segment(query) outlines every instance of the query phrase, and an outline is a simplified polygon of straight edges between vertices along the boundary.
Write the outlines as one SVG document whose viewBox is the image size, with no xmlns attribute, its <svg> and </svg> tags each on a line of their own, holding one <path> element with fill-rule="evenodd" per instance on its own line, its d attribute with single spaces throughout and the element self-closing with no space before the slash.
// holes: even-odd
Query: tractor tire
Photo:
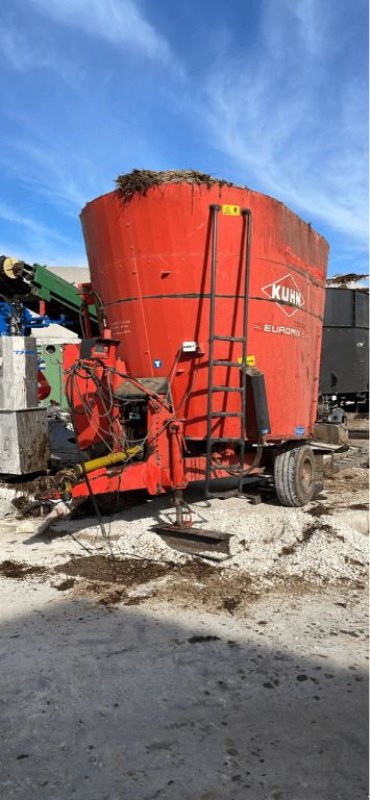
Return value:
<svg viewBox="0 0 370 800">
<path fill-rule="evenodd" d="M 302 445 L 277 454 L 274 463 L 274 480 L 276 493 L 279 500 L 283 506 L 294 507 L 299 507 L 303 506 L 311 501 L 316 493 L 317 487 L 316 461 L 312 449 L 307 445 Z"/>
</svg>

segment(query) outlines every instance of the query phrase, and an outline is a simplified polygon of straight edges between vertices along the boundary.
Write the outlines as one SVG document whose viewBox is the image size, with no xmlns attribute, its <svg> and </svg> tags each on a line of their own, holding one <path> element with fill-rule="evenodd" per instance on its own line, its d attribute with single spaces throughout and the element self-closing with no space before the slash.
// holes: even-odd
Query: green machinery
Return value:
<svg viewBox="0 0 370 800">
<path fill-rule="evenodd" d="M 0 300 L 7 301 L 0 304 L 3 317 L 2 335 L 30 335 L 31 329 L 46 327 L 53 322 L 72 330 L 82 337 L 95 335 L 98 327 L 98 314 L 95 305 L 86 306 L 76 286 L 50 271 L 47 267 L 37 264 L 29 265 L 22 261 L 5 256 L 0 256 Z M 38 343 L 38 351 L 40 366 L 52 390 L 50 395 L 40 403 L 47 406 L 53 400 L 59 404 L 62 410 L 67 409 L 67 404 L 63 389 L 63 371 L 62 366 L 63 356 L 61 343 Z"/>
<path fill-rule="evenodd" d="M 65 326 L 80 333 L 83 326 L 81 319 L 84 310 L 82 298 L 75 285 L 56 275 L 46 267 L 35 263 L 31 268 L 26 264 L 25 280 L 28 284 L 30 293 L 26 303 L 31 309 L 35 301 L 47 303 L 47 311 L 49 318 L 56 322 L 64 323 L 60 316 L 65 315 Z M 95 305 L 88 307 L 90 320 L 97 323 L 97 315 Z"/>
<path fill-rule="evenodd" d="M 45 266 L 37 264 L 29 265 L 22 261 L 5 256 L 0 256 L 0 296 L 15 306 L 23 305 L 41 315 L 46 316 L 52 321 L 63 325 L 80 333 L 84 325 L 82 316 L 87 316 L 83 301 L 79 292 L 75 285 L 56 275 Z M 88 309 L 93 325 L 97 322 L 97 313 L 94 305 L 90 305 Z"/>
<path fill-rule="evenodd" d="M 39 401 L 39 405 L 45 406 L 49 406 L 52 401 L 58 404 L 61 411 L 68 411 L 68 405 L 63 386 L 63 345 L 58 343 L 52 344 L 39 344 L 37 346 L 37 350 L 39 362 L 39 366 L 51 388 L 50 394 L 44 399 Z"/>
<path fill-rule="evenodd" d="M 80 295 L 75 285 L 56 275 L 47 268 L 34 263 L 31 282 L 32 292 L 32 297 L 45 304 L 49 318 L 61 323 L 66 327 L 75 331 L 80 335 L 84 334 L 83 307 Z M 58 343 L 40 344 L 37 347 L 41 367 L 45 377 L 51 387 L 51 391 L 48 397 L 40 401 L 40 405 L 49 406 L 52 401 L 56 402 L 62 411 L 68 411 L 68 405 L 63 386 L 63 345 Z M 89 319 L 97 323 L 96 306 L 88 306 Z"/>
</svg>

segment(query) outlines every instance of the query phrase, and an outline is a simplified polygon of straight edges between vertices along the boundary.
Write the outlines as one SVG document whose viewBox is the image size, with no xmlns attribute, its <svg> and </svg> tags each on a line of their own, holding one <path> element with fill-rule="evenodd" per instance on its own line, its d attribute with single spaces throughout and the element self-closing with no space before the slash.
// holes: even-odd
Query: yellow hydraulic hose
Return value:
<svg viewBox="0 0 370 800">
<path fill-rule="evenodd" d="M 90 460 L 83 463 L 73 465 L 62 470 L 55 476 L 55 483 L 62 492 L 70 493 L 74 485 L 82 478 L 86 475 L 96 470 L 124 462 L 137 455 L 142 450 L 142 446 L 135 446 L 123 451 L 115 452 L 108 455 Z"/>
<path fill-rule="evenodd" d="M 111 466 L 118 463 L 123 462 L 133 457 L 139 453 L 141 449 L 141 446 L 136 446 L 123 451 L 115 452 L 108 455 L 87 461 L 82 464 L 75 465 L 74 468 L 79 475 L 82 476 L 86 473 L 90 473 L 105 466 Z"/>
</svg>

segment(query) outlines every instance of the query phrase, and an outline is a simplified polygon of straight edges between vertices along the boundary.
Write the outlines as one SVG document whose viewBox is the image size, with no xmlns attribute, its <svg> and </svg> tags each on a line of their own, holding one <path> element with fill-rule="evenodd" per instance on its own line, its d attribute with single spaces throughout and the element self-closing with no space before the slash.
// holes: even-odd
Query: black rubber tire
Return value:
<svg viewBox="0 0 370 800">
<path fill-rule="evenodd" d="M 313 499 L 317 485 L 316 462 L 314 454 L 311 448 L 307 445 L 301 445 L 301 446 L 286 450 L 278 454 L 274 461 L 274 476 L 275 490 L 280 503 L 285 506 L 292 507 L 301 507 L 308 503 Z"/>
</svg>

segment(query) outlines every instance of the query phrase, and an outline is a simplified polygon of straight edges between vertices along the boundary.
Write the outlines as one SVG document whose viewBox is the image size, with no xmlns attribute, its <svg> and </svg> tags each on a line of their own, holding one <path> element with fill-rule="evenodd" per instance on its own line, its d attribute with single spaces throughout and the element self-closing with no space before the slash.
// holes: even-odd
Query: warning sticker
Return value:
<svg viewBox="0 0 370 800">
<path fill-rule="evenodd" d="M 240 216 L 240 206 L 236 205 L 230 205 L 226 204 L 228 205 L 222 205 L 222 213 L 223 215 L 234 216 Z"/>
<path fill-rule="evenodd" d="M 255 355 L 248 355 L 246 358 L 246 364 L 249 366 L 255 366 L 256 362 L 256 358 Z M 242 357 L 238 357 L 237 362 L 241 365 L 243 360 Z"/>
</svg>

